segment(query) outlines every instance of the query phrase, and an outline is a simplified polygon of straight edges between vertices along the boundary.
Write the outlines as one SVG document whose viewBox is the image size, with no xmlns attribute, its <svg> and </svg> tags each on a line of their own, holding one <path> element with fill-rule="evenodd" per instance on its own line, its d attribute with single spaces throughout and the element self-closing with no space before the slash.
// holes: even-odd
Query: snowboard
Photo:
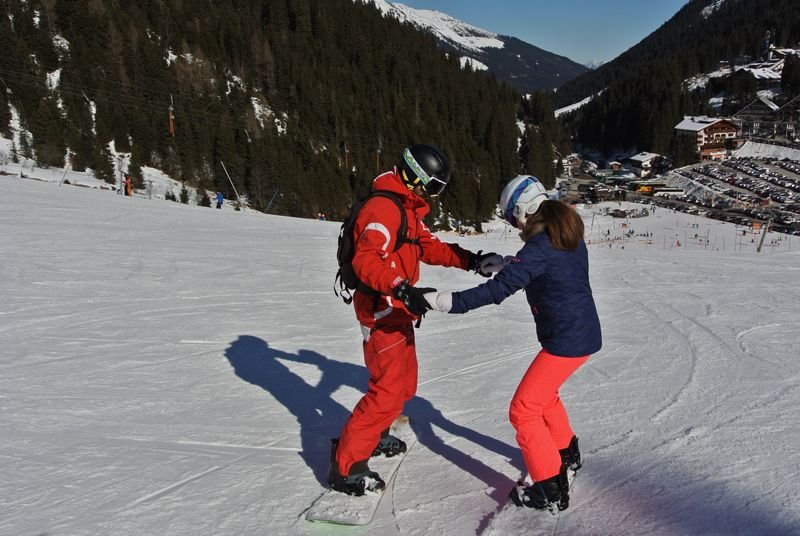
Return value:
<svg viewBox="0 0 800 536">
<path fill-rule="evenodd" d="M 517 506 L 509 499 L 492 518 L 483 534 L 487 536 L 503 536 L 513 534 L 525 534 L 529 536 L 543 535 L 552 536 L 557 528 L 561 514 L 553 505 L 553 510 L 538 510 L 530 508 Z M 572 496 L 577 473 L 569 470 L 567 474 L 569 485 L 570 495 Z"/>
<path fill-rule="evenodd" d="M 329 489 L 316 499 L 306 512 L 305 517 L 308 521 L 346 525 L 366 525 L 371 522 L 384 496 L 392 487 L 399 468 L 408 453 L 416 442 L 417 438 L 408 422 L 407 417 L 401 416 L 392 424 L 391 433 L 406 443 L 407 449 L 405 453 L 389 458 L 382 456 L 370 458 L 369 465 L 371 470 L 376 471 L 386 483 L 386 488 L 378 492 L 367 491 L 363 496 L 353 496 Z"/>
</svg>

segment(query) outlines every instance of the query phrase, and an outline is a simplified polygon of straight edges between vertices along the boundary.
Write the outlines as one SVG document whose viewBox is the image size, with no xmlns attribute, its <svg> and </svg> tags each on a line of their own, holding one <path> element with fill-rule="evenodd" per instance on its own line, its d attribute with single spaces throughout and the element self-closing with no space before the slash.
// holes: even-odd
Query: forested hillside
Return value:
<svg viewBox="0 0 800 536">
<path fill-rule="evenodd" d="M 571 118 L 572 126 L 579 142 L 586 146 L 608 151 L 619 148 L 637 148 L 660 152 L 680 152 L 673 144 L 672 130 L 683 114 L 705 113 L 709 95 L 687 92 L 683 82 L 695 74 L 717 70 L 720 61 L 729 61 L 731 65 L 744 55 L 757 60 L 764 52 L 768 40 L 778 46 L 793 46 L 800 43 L 800 19 L 797 0 L 692 0 L 671 19 L 637 45 L 610 62 L 565 84 L 557 93 L 558 106 L 573 104 L 590 95 L 601 93 Z"/>
<path fill-rule="evenodd" d="M 306 217 L 322 211 L 339 218 L 355 196 L 364 192 L 373 176 L 396 162 L 402 145 L 415 142 L 436 143 L 451 157 L 453 183 L 441 200 L 443 209 L 467 222 L 490 216 L 502 181 L 525 170 L 552 179 L 552 144 L 541 139 L 532 142 L 549 144 L 538 153 L 551 157 L 542 170 L 518 153 L 520 132 L 517 122 L 528 108 L 516 91 L 485 74 L 462 69 L 457 61 L 438 50 L 434 38 L 381 15 L 372 5 L 348 0 L 145 0 L 127 3 L 113 0 L 1 0 L 0 27 L 0 78 L 8 91 L 0 91 L 0 135 L 18 140 L 17 153 L 37 160 L 40 165 L 64 166 L 68 150 L 73 170 L 91 169 L 111 183 L 116 179 L 108 143 L 113 141 L 117 151 L 132 152 L 131 175 L 141 181 L 140 166 L 159 167 L 175 178 L 233 196 L 222 164 L 255 208 L 265 209 L 276 190 L 279 194 L 269 211 Z"/>
</svg>

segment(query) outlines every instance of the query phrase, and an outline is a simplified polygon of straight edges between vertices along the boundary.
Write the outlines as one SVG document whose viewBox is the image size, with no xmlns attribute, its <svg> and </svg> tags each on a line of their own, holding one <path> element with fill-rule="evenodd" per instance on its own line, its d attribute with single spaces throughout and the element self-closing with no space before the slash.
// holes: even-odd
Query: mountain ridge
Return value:
<svg viewBox="0 0 800 536">
<path fill-rule="evenodd" d="M 358 2 L 371 3 L 386 16 L 393 17 L 430 33 L 434 36 L 442 49 L 459 55 L 463 63 L 468 63 L 475 69 L 485 69 L 501 80 L 521 91 L 528 93 L 540 90 L 555 90 L 568 81 L 590 70 L 587 66 L 578 63 L 565 56 L 548 51 L 515 37 L 495 33 L 475 26 L 440 11 L 411 8 L 401 3 L 395 3 L 384 0 L 353 0 Z"/>
</svg>

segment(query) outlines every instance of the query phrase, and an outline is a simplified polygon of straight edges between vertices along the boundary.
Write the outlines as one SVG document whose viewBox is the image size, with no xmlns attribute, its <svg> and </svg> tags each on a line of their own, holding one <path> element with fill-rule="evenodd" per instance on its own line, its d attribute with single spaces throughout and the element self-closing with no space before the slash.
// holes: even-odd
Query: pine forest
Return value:
<svg viewBox="0 0 800 536">
<path fill-rule="evenodd" d="M 490 76 L 460 66 L 458 59 L 440 51 L 432 37 L 382 15 L 370 4 L 345 0 L 147 0 L 139 1 L 3 0 L 3 11 L 10 15 L 0 19 L 0 77 L 8 89 L 0 94 L 0 133 L 9 138 L 14 112 L 26 133 L 16 150 L 26 156 L 34 155 L 39 165 L 64 167 L 68 151 L 71 167 L 79 171 L 89 168 L 109 182 L 115 181 L 109 143 L 119 152 L 131 152 L 131 176 L 141 184 L 141 166 L 153 166 L 200 189 L 219 190 L 232 197 L 228 175 L 253 208 L 263 210 L 274 197 L 270 212 L 308 218 L 320 211 L 340 219 L 355 198 L 366 193 L 373 176 L 394 166 L 404 145 L 425 142 L 440 147 L 449 157 L 453 171 L 452 184 L 434 207 L 432 222 L 442 210 L 458 220 L 477 223 L 491 215 L 501 183 L 521 172 L 535 173 L 552 184 L 556 142 L 566 145 L 561 131 L 530 124 L 523 139 L 535 157 L 521 159 L 518 149 L 522 116 L 532 107 L 518 92 Z M 554 108 L 548 97 L 542 97 L 543 106 Z"/>
</svg>

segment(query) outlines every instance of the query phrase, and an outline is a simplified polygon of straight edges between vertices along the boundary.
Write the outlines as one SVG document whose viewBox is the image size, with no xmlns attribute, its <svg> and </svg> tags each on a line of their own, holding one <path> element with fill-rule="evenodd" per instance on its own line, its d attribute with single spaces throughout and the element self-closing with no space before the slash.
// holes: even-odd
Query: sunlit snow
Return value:
<svg viewBox="0 0 800 536">
<path fill-rule="evenodd" d="M 359 331 L 352 310 L 332 293 L 338 223 L 198 207 L 58 182 L 58 169 L 44 181 L 19 178 L 18 168 L 0 165 L 4 207 L 0 214 L 0 487 L 0 534 L 19 535 L 318 535 L 337 529 L 308 523 L 302 514 L 323 491 L 330 444 L 366 386 Z M 800 534 L 799 448 L 800 238 L 768 233 L 762 253 L 755 253 L 760 235 L 734 225 L 662 209 L 642 218 L 618 219 L 600 214 L 606 205 L 579 208 L 590 244 L 591 280 L 603 328 L 604 347 L 564 385 L 561 393 L 581 442 L 584 460 L 570 508 L 561 514 L 555 534 L 730 534 Z M 416 333 L 420 367 L 418 396 L 405 406 L 420 440 L 408 454 L 372 525 L 364 529 L 337 528 L 340 534 L 423 535 L 482 534 L 523 469 L 506 411 L 514 389 L 539 347 L 525 299 L 520 293 L 502 303 L 459 316 L 429 313 Z M 495 223 L 481 236 L 439 235 L 470 249 L 512 254 L 521 246 L 516 234 Z M 424 266 L 421 282 L 445 290 L 465 289 L 482 281 L 475 273 Z M 548 515 L 529 511 L 531 528 Z M 43 170 L 26 168 L 23 175 L 43 179 Z"/>
</svg>

